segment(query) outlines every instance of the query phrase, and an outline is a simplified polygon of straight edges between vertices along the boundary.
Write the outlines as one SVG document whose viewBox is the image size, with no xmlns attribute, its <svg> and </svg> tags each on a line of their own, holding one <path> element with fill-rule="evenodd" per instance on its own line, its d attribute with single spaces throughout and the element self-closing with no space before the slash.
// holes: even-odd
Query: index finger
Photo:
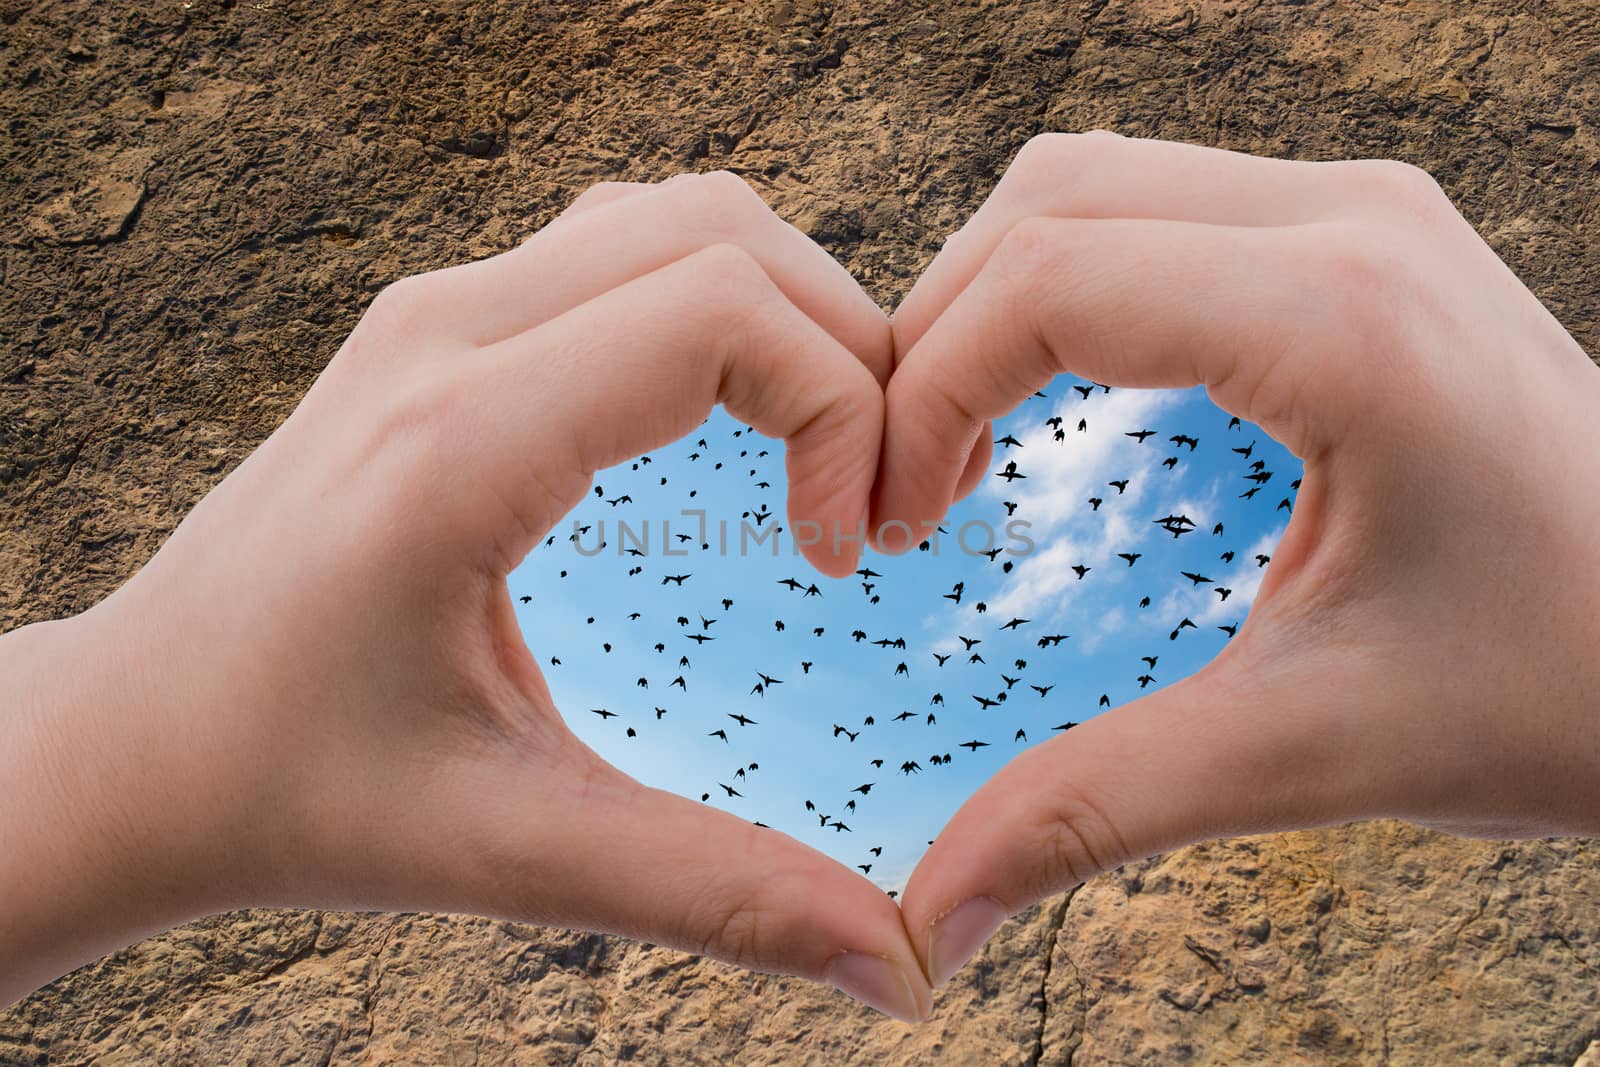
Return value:
<svg viewBox="0 0 1600 1067">
<path fill-rule="evenodd" d="M 1051 132 L 1037 135 L 1022 146 L 993 190 L 962 228 L 952 234 L 893 314 L 897 364 L 978 272 L 1012 227 L 1030 217 L 1088 218 L 1143 218 L 1237 226 L 1283 226 L 1321 220 L 1352 204 L 1352 190 L 1340 188 L 1334 177 L 1348 172 L 1352 161 L 1315 162 L 1272 158 L 1184 142 L 1126 137 L 1102 129 L 1079 133 Z"/>
<path fill-rule="evenodd" d="M 492 518 L 490 538 L 508 572 L 555 523 L 583 497 L 596 471 L 676 440 L 701 423 L 717 403 L 764 434 L 785 439 L 793 545 L 826 575 L 844 577 L 856 567 L 881 438 L 883 394 L 865 368 L 813 320 L 799 311 L 749 253 L 735 244 L 714 244 L 601 295 L 543 325 L 484 349 L 449 368 L 460 375 L 457 389 L 445 391 L 473 409 L 453 422 L 486 425 L 489 447 L 467 434 L 459 446 L 474 453 L 486 501 L 460 510 L 465 516 Z"/>
<path fill-rule="evenodd" d="M 1355 349 L 1356 314 L 1307 278 L 1309 257 L 1346 255 L 1352 239 L 1334 223 L 1316 240 L 1301 227 L 1231 227 L 1141 219 L 1069 219 L 1034 217 L 1013 227 L 974 279 L 928 330 L 892 378 L 886 397 L 886 436 L 870 527 L 876 533 L 897 524 L 925 530 L 949 509 L 971 437 L 984 421 L 1002 416 L 1063 371 L 1108 384 L 1149 388 L 1205 385 L 1217 405 L 1256 424 L 1304 458 L 1341 410 L 1335 394 L 1318 395 L 1314 412 L 1301 401 L 1320 354 L 1292 351 L 1300 336 L 1317 336 L 1336 347 L 1342 337 Z"/>
<path fill-rule="evenodd" d="M 454 334 L 477 345 L 488 345 L 532 329 L 612 289 L 717 243 L 735 244 L 754 258 L 787 298 L 865 365 L 881 386 L 887 382 L 894 354 L 887 316 L 847 270 L 805 234 L 776 215 L 753 188 L 729 171 L 677 175 L 653 186 L 603 182 L 516 249 L 429 274 L 430 285 L 449 309 Z"/>
</svg>

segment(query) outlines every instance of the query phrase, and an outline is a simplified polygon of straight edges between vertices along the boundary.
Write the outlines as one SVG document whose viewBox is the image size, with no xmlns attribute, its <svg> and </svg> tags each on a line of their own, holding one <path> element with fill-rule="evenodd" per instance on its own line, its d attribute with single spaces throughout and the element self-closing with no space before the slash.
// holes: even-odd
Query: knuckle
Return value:
<svg viewBox="0 0 1600 1067">
<path fill-rule="evenodd" d="M 1079 824 L 1069 819 L 1063 819 L 1047 825 L 1039 853 L 1045 863 L 1040 884 L 1029 887 L 1029 898 L 1040 898 L 1085 882 L 1101 869 L 1089 855 L 1089 847 L 1079 828 Z"/>
<path fill-rule="evenodd" d="M 370 305 L 367 314 L 385 326 L 390 328 L 414 324 L 420 317 L 422 310 L 429 300 L 431 287 L 425 281 L 425 275 L 411 275 L 390 283 L 379 292 Z"/>
<path fill-rule="evenodd" d="M 1024 176 L 1058 190 L 1072 189 L 1075 175 L 1091 173 L 1108 165 L 1112 157 L 1122 152 L 1129 138 L 1108 130 L 1096 129 L 1079 133 L 1048 132 L 1035 135 L 1024 144 L 1016 159 Z"/>
<path fill-rule="evenodd" d="M 767 887 L 752 884 L 711 904 L 709 913 L 700 916 L 702 934 L 684 941 L 701 955 L 709 956 L 749 970 L 771 972 L 787 969 L 786 959 L 776 947 L 784 943 L 784 915 L 772 902 Z"/>
<path fill-rule="evenodd" d="M 1427 354 L 1437 342 L 1434 330 L 1458 313 L 1436 281 L 1440 267 L 1437 252 L 1425 242 L 1397 240 L 1393 225 L 1367 220 L 1323 224 L 1302 234 L 1312 240 L 1297 244 L 1294 269 L 1309 280 L 1300 323 L 1292 338 L 1313 341 L 1320 353 L 1337 352 L 1345 374 L 1359 380 L 1368 375 L 1427 375 L 1432 361 Z M 1363 410 L 1335 402 L 1345 390 L 1326 388 L 1330 381 L 1316 359 L 1290 359 L 1287 350 L 1280 361 L 1288 365 L 1259 387 L 1264 403 L 1307 418 L 1312 409 L 1320 409 L 1317 420 L 1326 422 L 1337 410 L 1348 418 L 1362 414 Z M 1364 409 L 1367 418 L 1376 413 L 1375 409 Z"/>
<path fill-rule="evenodd" d="M 743 178 L 726 169 L 700 173 L 682 186 L 682 194 L 687 201 L 688 215 L 699 230 L 712 234 L 730 235 L 742 231 L 768 209 L 759 195 Z"/>
<path fill-rule="evenodd" d="M 694 278 L 704 292 L 707 308 L 724 317 L 733 317 L 736 323 L 758 314 L 754 309 L 770 299 L 773 286 L 761 264 L 743 246 L 728 242 L 715 242 L 695 254 Z"/>
<path fill-rule="evenodd" d="M 608 180 L 596 183 L 583 190 L 571 203 L 566 210 L 570 213 L 575 213 L 597 202 L 602 202 L 617 198 L 625 194 L 631 187 L 633 183 L 613 180 Z"/>
<path fill-rule="evenodd" d="M 1428 171 L 1408 161 L 1384 159 L 1366 161 L 1371 167 L 1372 173 L 1380 186 L 1399 192 L 1420 196 L 1437 196 L 1440 191 L 1438 184 Z"/>
<path fill-rule="evenodd" d="M 387 363 L 428 334 L 433 288 L 425 282 L 426 275 L 411 275 L 390 283 L 376 294 L 332 362 L 342 367 L 360 368 L 373 363 Z"/>
<path fill-rule="evenodd" d="M 1080 312 L 1086 303 L 1081 299 L 1087 280 L 1079 265 L 1095 259 L 1081 248 L 1089 231 L 1084 222 L 1047 216 L 1031 216 L 1018 221 L 1002 239 L 985 270 L 998 290 L 997 310 L 1016 338 L 1031 338 L 1038 353 L 1049 355 L 1052 351 L 1045 324 L 1048 320 L 1083 347 L 1093 344 L 1093 317 Z"/>
<path fill-rule="evenodd" d="M 1084 132 L 1039 134 L 1027 141 L 1000 184 L 1011 203 L 1031 205 L 1062 217 L 1094 217 L 1118 213 L 1110 207 L 1118 202 L 1116 191 L 1123 183 L 1123 175 L 1138 166 L 1141 149 L 1135 148 L 1136 140 L 1110 130 L 1096 129 Z"/>
<path fill-rule="evenodd" d="M 366 313 L 387 337 L 401 344 L 410 344 L 437 332 L 442 286 L 439 281 L 445 270 L 431 270 L 425 274 L 407 275 L 381 289 Z M 447 267 L 453 271 L 459 267 Z"/>
<path fill-rule="evenodd" d="M 1073 134 L 1055 131 L 1048 131 L 1033 135 L 1021 146 L 1016 157 L 1017 161 L 1030 163 L 1058 158 L 1071 143 Z"/>
<path fill-rule="evenodd" d="M 983 422 L 968 403 L 961 390 L 955 388 L 946 375 L 924 373 L 914 378 L 907 377 L 908 382 L 920 385 L 924 391 L 923 400 L 917 408 L 931 418 L 934 431 L 942 436 L 951 430 L 946 418 L 951 418 L 958 425 L 969 429 Z"/>
<path fill-rule="evenodd" d="M 749 286 L 765 275 L 759 263 L 747 249 L 735 242 L 720 240 L 707 245 L 694 254 L 697 261 L 697 273 L 702 271 L 706 280 L 714 284 L 726 284 L 738 286 Z"/>
<path fill-rule="evenodd" d="M 1408 162 L 1390 159 L 1349 160 L 1344 164 L 1346 181 L 1361 199 L 1406 220 L 1434 220 L 1446 209 L 1453 211 L 1447 196 L 1433 176 L 1427 170 Z"/>
<path fill-rule="evenodd" d="M 1287 228 L 1267 237 L 1256 250 L 1264 276 L 1292 281 L 1269 299 L 1274 312 L 1242 327 L 1239 348 L 1210 374 L 1197 374 L 1213 400 L 1264 427 L 1298 455 L 1305 456 L 1321 442 L 1334 438 L 1360 410 L 1347 383 L 1373 373 L 1386 373 L 1396 350 L 1391 333 L 1400 287 L 1411 286 L 1411 255 L 1381 223 L 1368 219 L 1345 219 Z"/>
<path fill-rule="evenodd" d="M 1058 785 L 1048 806 L 1044 809 L 1037 832 L 1040 842 L 1038 854 L 1044 863 L 1037 875 L 1039 884 L 1028 887 L 1033 896 L 1042 897 L 1077 884 L 1132 859 L 1122 837 L 1101 806 L 1091 798 L 1087 790 L 1067 782 Z"/>
<path fill-rule="evenodd" d="M 1021 286 L 1035 286 L 1042 276 L 1056 272 L 1060 258 L 1060 241 L 1063 228 L 1057 219 L 1036 215 L 1022 218 L 1010 228 L 997 246 L 990 261 L 1008 290 Z"/>
<path fill-rule="evenodd" d="M 742 896 L 725 903 L 716 910 L 708 931 L 699 947 L 699 954 L 711 956 L 738 966 L 754 969 L 760 957 L 760 910 L 753 905 L 753 897 Z"/>
<path fill-rule="evenodd" d="M 716 334 L 726 348 L 737 349 L 751 338 L 765 317 L 770 317 L 774 287 L 755 257 L 740 245 L 731 242 L 721 241 L 706 246 L 684 262 L 696 290 L 700 314 L 711 319 Z"/>
<path fill-rule="evenodd" d="M 731 198 L 755 196 L 754 191 L 742 177 L 727 169 L 719 169 L 700 173 L 699 184 L 715 191 L 720 195 Z"/>
</svg>

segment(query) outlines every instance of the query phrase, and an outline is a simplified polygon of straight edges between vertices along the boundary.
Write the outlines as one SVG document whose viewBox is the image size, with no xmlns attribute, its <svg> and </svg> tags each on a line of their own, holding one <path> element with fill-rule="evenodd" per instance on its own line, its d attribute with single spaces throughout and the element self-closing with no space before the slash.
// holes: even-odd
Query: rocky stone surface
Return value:
<svg viewBox="0 0 1600 1067">
<path fill-rule="evenodd" d="M 1391 822 L 1201 845 L 1129 866 L 1014 919 L 940 994 L 936 1015 L 918 1028 L 887 1020 L 807 982 L 745 973 L 677 952 L 595 935 L 552 931 L 475 917 L 252 911 L 213 917 L 141 943 L 60 980 L 0 1018 L 0 1063 L 219 1063 L 842 1064 L 1575 1064 L 1600 1032 L 1597 848 L 1582 841 L 1503 843 L 1459 840 Z"/>
<path fill-rule="evenodd" d="M 1092 881 L 1074 896 L 1056 941 L 1050 974 L 1044 1062 L 1141 1064 L 1212 1063 L 1572 1064 L 1600 1029 L 1600 1004 L 1593 996 L 1600 956 L 1595 919 L 1600 902 L 1594 842 L 1545 841 L 1514 844 L 1458 840 L 1390 821 L 1196 846 Z"/>
<path fill-rule="evenodd" d="M 827 0 L 355 3 L 351 0 L 105 4 L 87 0 L 0 0 L 0 216 L 11 222 L 0 236 L 0 628 L 71 613 L 105 595 L 149 557 L 180 517 L 291 410 L 374 292 L 394 278 L 503 250 L 534 231 L 595 180 L 656 180 L 685 169 L 731 168 L 843 261 L 885 306 L 894 303 L 1032 133 L 1101 127 L 1297 158 L 1395 156 L 1429 168 L 1487 239 L 1591 352 L 1600 351 L 1600 14 L 1581 0 L 1351 4 L 1338 0 L 1092 0 L 1088 2 Z M 1600 874 L 1591 842 L 1477 843 L 1376 823 L 1198 846 L 1111 873 L 1014 921 L 942 994 L 935 1019 L 916 1029 L 875 1017 L 828 991 L 621 941 L 471 918 L 256 911 L 211 917 L 82 968 L 0 1015 L 0 1063 L 1061 1063 L 1570 1064 L 1595 1060 Z"/>
</svg>

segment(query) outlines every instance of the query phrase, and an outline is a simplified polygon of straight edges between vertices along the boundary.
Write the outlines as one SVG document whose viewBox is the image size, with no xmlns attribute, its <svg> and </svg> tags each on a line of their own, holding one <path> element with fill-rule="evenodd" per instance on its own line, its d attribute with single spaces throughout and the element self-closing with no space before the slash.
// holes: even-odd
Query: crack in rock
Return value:
<svg viewBox="0 0 1600 1067">
<path fill-rule="evenodd" d="M 1040 986 L 1040 1002 L 1038 1026 L 1033 1047 L 1028 1062 L 1031 1067 L 1037 1067 L 1043 1057 L 1045 1036 L 1048 1024 L 1050 1003 L 1049 986 L 1060 932 L 1063 928 L 1069 905 L 1081 886 L 1068 891 L 1062 896 L 1051 917 L 1045 940 L 1043 971 Z M 1067 1061 L 1070 1066 L 1071 1057 L 1070 1052 Z M 1073 966 L 1069 959 L 1068 966 Z"/>
</svg>

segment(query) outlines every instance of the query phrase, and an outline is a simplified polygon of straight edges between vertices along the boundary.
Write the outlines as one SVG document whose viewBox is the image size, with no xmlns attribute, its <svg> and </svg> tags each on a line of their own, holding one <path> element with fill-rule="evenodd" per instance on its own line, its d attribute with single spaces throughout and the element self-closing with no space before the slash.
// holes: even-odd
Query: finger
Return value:
<svg viewBox="0 0 1600 1067">
<path fill-rule="evenodd" d="M 1036 136 L 1023 146 L 992 193 L 960 230 L 952 234 L 893 314 L 896 366 L 981 268 L 1012 226 L 1031 216 L 1102 218 L 1155 218 L 1238 225 L 1285 225 L 1330 216 L 1329 198 L 1312 194 L 1310 171 L 1325 175 L 1329 165 L 1267 158 L 1180 142 L 1126 137 L 1096 129 L 1082 134 L 1049 133 Z M 976 443 L 963 468 L 953 499 L 962 500 L 982 482 L 991 447 Z M 992 436 L 992 424 L 986 421 L 973 440 L 986 443 Z"/>
<path fill-rule="evenodd" d="M 648 190 L 658 189 L 696 179 L 701 176 L 695 172 L 683 172 L 667 178 L 660 182 L 605 181 L 596 183 L 584 189 L 556 219 L 573 216 L 626 198 Z"/>
<path fill-rule="evenodd" d="M 957 449 L 961 454 L 964 467 L 954 494 L 954 501 L 959 501 L 975 490 L 981 481 L 992 453 L 992 446 L 986 437 L 991 427 L 986 422 L 981 430 L 973 435 L 968 443 Z M 887 554 L 902 553 L 932 538 L 941 525 L 939 520 L 931 519 L 921 525 L 875 527 L 869 532 L 868 543 L 878 551 Z M 875 492 L 880 491 L 884 476 L 880 465 L 880 474 L 875 483 Z"/>
<path fill-rule="evenodd" d="M 799 230 L 780 219 L 741 178 L 723 171 L 682 175 L 628 195 L 609 189 L 592 194 L 589 209 L 565 213 L 514 250 L 427 275 L 429 303 L 461 339 L 484 346 L 533 328 L 609 290 L 715 243 L 736 243 L 757 260 L 788 298 L 869 368 L 881 385 L 887 380 L 893 358 L 892 339 L 886 315 L 843 266 Z"/>
<path fill-rule="evenodd" d="M 954 494 L 954 499 L 959 500 L 964 498 L 976 489 L 986 471 L 993 452 L 992 424 L 986 422 L 974 440 Z"/>
<path fill-rule="evenodd" d="M 738 245 L 713 245 L 616 288 L 532 330 L 480 351 L 461 365 L 461 404 L 481 404 L 483 431 L 463 439 L 490 495 L 483 508 L 494 517 L 493 500 L 511 501 L 512 514 L 499 513 L 495 544 L 511 567 L 582 497 L 595 471 L 681 438 L 703 421 L 716 402 L 763 434 L 786 439 L 791 538 L 820 571 L 840 577 L 854 570 L 881 439 L 883 394 L 866 368 L 787 298 L 754 258 Z"/>
<path fill-rule="evenodd" d="M 1106 130 L 1079 133 L 1046 133 L 1032 138 L 1021 148 L 990 195 L 960 230 L 952 234 L 893 314 L 896 351 L 901 359 L 979 270 L 1014 225 L 1031 216 L 1162 219 L 1235 226 L 1283 226 L 1325 220 L 1364 202 L 1359 184 L 1349 181 L 1350 172 L 1372 161 L 1309 162 L 1269 158 L 1188 143 L 1121 136 Z"/>
<path fill-rule="evenodd" d="M 616 181 L 598 182 L 586 188 L 558 215 L 557 219 L 568 218 L 639 193 L 654 187 L 651 183 Z"/>
<path fill-rule="evenodd" d="M 1148 220 L 1083 220 L 1033 217 L 1017 225 L 898 370 L 886 393 L 886 435 L 871 529 L 900 521 L 916 528 L 942 517 L 951 503 L 969 442 L 983 422 L 1004 415 L 1061 371 L 1111 385 L 1178 388 L 1205 383 L 1212 400 L 1232 413 L 1251 420 L 1303 458 L 1343 415 L 1334 392 L 1317 396 L 1314 408 L 1300 402 L 1312 375 L 1331 373 L 1325 360 L 1295 349 L 1299 336 L 1314 337 L 1331 351 L 1355 351 L 1359 317 L 1350 301 L 1360 286 L 1334 290 L 1333 273 L 1359 270 L 1360 245 L 1337 223 L 1318 228 L 1242 228 Z"/>
<path fill-rule="evenodd" d="M 859 1000 L 905 1021 L 926 1016 L 932 996 L 895 904 L 883 890 L 819 852 L 778 831 L 757 826 L 734 815 L 637 782 L 591 755 L 586 759 L 582 790 L 566 789 L 560 797 L 539 796 L 537 823 L 521 814 L 531 803 L 491 807 L 489 853 L 505 857 L 495 865 L 503 871 L 529 870 L 501 897 L 507 917 L 622 935 L 719 959 L 746 968 L 829 982 Z"/>
<path fill-rule="evenodd" d="M 1033 903 L 1127 862 L 1196 841 L 1284 829 L 1329 825 L 1377 814 L 1373 799 L 1383 793 L 1366 770 L 1389 763 L 1375 747 L 1379 731 L 1356 729 L 1340 687 L 1315 678 L 1291 688 L 1287 678 L 1258 685 L 1243 671 L 1203 673 L 1089 721 L 1015 758 L 959 808 L 915 869 L 901 899 L 907 929 L 935 987 L 945 981 L 991 936 L 1000 923 Z"/>
</svg>

